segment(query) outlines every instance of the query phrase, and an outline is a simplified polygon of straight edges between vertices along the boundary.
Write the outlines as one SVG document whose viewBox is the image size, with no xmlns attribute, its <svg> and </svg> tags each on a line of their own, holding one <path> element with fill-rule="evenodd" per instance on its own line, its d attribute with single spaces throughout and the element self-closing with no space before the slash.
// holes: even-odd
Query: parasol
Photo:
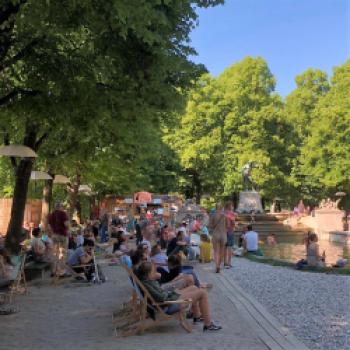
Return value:
<svg viewBox="0 0 350 350">
<path fill-rule="evenodd" d="M 347 195 L 346 194 L 345 192 L 339 192 L 335 193 L 335 196 L 339 197 L 343 197 Z"/>
<path fill-rule="evenodd" d="M 70 183 L 70 179 L 67 177 L 63 175 L 55 175 L 54 179 L 54 183 L 57 184 L 65 184 Z"/>
<path fill-rule="evenodd" d="M 32 171 L 31 174 L 30 179 L 35 181 L 38 180 L 51 180 L 52 178 L 47 172 L 41 171 Z"/>
<path fill-rule="evenodd" d="M 37 154 L 30 148 L 26 146 L 20 145 L 7 145 L 9 146 L 4 146 L 0 147 L 0 155 L 4 156 L 13 157 L 32 158 L 36 158 Z"/>
</svg>

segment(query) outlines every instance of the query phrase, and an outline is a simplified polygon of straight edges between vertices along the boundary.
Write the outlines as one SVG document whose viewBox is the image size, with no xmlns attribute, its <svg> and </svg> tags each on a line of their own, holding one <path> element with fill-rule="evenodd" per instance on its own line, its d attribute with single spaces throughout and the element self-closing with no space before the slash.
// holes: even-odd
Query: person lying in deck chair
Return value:
<svg viewBox="0 0 350 350">
<path fill-rule="evenodd" d="M 164 290 L 178 289 L 182 289 L 192 285 L 194 285 L 194 280 L 192 276 L 188 275 L 182 275 L 177 278 L 170 280 L 166 283 L 161 281 L 161 274 L 159 274 L 159 282 L 162 283 L 160 287 Z M 150 261 L 146 250 L 142 249 L 142 246 L 136 250 L 130 252 L 130 265 L 128 265 L 129 268 L 133 268 L 135 271 L 139 267 L 142 262 L 146 261 Z M 160 267 L 153 261 L 151 262 L 157 267 L 157 272 Z M 125 261 L 121 263 L 125 263 Z"/>
<path fill-rule="evenodd" d="M 159 279 L 159 273 L 156 272 L 155 265 L 150 262 L 142 262 L 137 269 L 134 270 L 135 274 L 140 280 L 156 302 L 175 301 L 181 299 L 191 299 L 192 301 L 193 322 L 196 324 L 203 322 L 203 331 L 216 331 L 221 329 L 222 327 L 214 323 L 211 319 L 208 295 L 205 289 L 198 288 L 194 286 L 187 287 L 181 290 L 168 290 L 166 291 L 162 289 L 157 279 Z"/>
<path fill-rule="evenodd" d="M 94 242 L 91 240 L 85 239 L 83 245 L 83 246 L 77 248 L 71 255 L 67 261 L 67 263 L 75 272 L 79 273 L 83 273 L 88 281 L 93 281 L 95 274 L 95 265 L 96 265 L 99 270 L 98 273 L 102 282 L 105 280 L 99 268 L 95 263 L 94 258 L 93 252 L 94 246 Z"/>
</svg>

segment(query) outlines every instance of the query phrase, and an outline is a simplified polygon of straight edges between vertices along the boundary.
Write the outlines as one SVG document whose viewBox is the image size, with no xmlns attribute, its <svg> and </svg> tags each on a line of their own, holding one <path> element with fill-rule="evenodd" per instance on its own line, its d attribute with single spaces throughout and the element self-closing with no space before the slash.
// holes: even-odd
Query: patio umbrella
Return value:
<svg viewBox="0 0 350 350">
<path fill-rule="evenodd" d="M 91 187 L 85 184 L 81 185 L 80 184 L 78 191 L 84 193 L 91 193 L 92 191 Z"/>
<path fill-rule="evenodd" d="M 49 180 L 53 178 L 47 173 L 43 171 L 32 171 L 31 174 L 30 179 L 35 181 L 40 180 Z M 34 184 L 34 192 L 36 192 L 36 181 Z"/>
<path fill-rule="evenodd" d="M 20 145 L 11 145 L 7 146 L 4 146 L 0 147 L 0 155 L 4 156 L 13 157 L 32 158 L 36 158 L 38 155 L 30 148 L 26 146 Z"/>
<path fill-rule="evenodd" d="M 54 179 L 54 183 L 57 184 L 65 184 L 70 183 L 70 179 L 67 177 L 63 175 L 55 175 Z"/>
<path fill-rule="evenodd" d="M 336 195 L 335 196 L 341 197 L 346 196 L 346 193 L 344 192 L 338 192 L 334 194 Z"/>
<path fill-rule="evenodd" d="M 43 171 L 32 171 L 31 174 L 30 179 L 33 180 L 49 180 L 53 178 L 47 173 Z"/>
</svg>

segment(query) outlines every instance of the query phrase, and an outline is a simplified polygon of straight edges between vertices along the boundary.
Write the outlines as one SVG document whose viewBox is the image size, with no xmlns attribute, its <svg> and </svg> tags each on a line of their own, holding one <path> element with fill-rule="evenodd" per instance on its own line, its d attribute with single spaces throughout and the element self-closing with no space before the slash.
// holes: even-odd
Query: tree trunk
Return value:
<svg viewBox="0 0 350 350">
<path fill-rule="evenodd" d="M 35 158 L 21 158 L 18 164 L 12 157 L 12 161 L 15 171 L 15 185 L 11 213 L 10 221 L 8 226 L 5 245 L 13 253 L 18 253 L 20 250 L 20 244 L 22 237 L 22 228 L 24 216 L 26 202 L 29 182 L 32 169 Z M 37 140 L 37 127 L 28 121 L 25 128 L 25 134 L 23 142 L 23 145 L 32 148 L 35 152 L 39 148 L 41 143 L 44 139 L 43 135 L 40 140 Z"/>
<path fill-rule="evenodd" d="M 81 175 L 78 173 L 77 173 L 75 182 L 73 182 L 72 186 L 69 187 L 68 195 L 69 199 L 68 198 L 69 204 L 69 209 L 68 211 L 70 219 L 72 219 L 75 211 L 78 197 L 79 189 L 81 182 Z"/>
<path fill-rule="evenodd" d="M 22 237 L 22 228 L 23 222 L 29 182 L 33 164 L 34 160 L 30 158 L 23 158 L 19 163 L 16 169 L 15 180 L 15 184 L 11 214 L 9 225 L 7 230 L 6 243 L 6 247 L 13 253 L 18 253 L 20 250 L 20 244 Z"/>
<path fill-rule="evenodd" d="M 81 224 L 82 222 L 82 209 L 81 205 L 80 200 L 77 200 L 76 202 L 77 220 L 78 224 Z"/>
<path fill-rule="evenodd" d="M 194 172 L 193 175 L 193 182 L 194 192 L 195 196 L 196 204 L 200 204 L 201 197 L 202 193 L 202 188 L 200 178 L 197 172 Z"/>
<path fill-rule="evenodd" d="M 43 189 L 42 208 L 41 220 L 42 230 L 46 230 L 47 226 L 48 218 L 50 211 L 50 206 L 52 198 L 53 180 L 51 179 L 49 180 L 45 180 L 45 184 Z"/>
</svg>

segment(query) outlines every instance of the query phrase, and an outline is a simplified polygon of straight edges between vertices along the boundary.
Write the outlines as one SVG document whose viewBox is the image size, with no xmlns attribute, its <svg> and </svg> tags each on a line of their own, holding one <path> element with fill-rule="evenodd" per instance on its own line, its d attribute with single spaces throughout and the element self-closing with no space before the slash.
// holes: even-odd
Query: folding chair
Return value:
<svg viewBox="0 0 350 350">
<path fill-rule="evenodd" d="M 3 302 L 13 303 L 15 294 L 23 293 L 23 289 L 21 289 L 21 285 L 23 282 L 24 293 L 27 293 L 27 286 L 24 272 L 24 268 L 26 257 L 26 253 L 21 251 L 20 255 L 11 257 L 11 260 L 14 265 L 12 273 L 9 279 L 9 283 L 5 286 L 0 289 L 0 296 L 3 300 Z"/>
<path fill-rule="evenodd" d="M 137 296 L 138 307 L 135 310 L 133 317 L 135 321 L 121 327 L 116 327 L 116 334 L 120 336 L 126 336 L 138 334 L 142 334 L 147 329 L 156 325 L 161 324 L 167 321 L 175 319 L 179 321 L 180 324 L 189 334 L 192 330 L 192 325 L 187 322 L 186 317 L 186 311 L 193 301 L 187 300 L 166 301 L 161 303 L 157 303 L 142 283 L 128 266 L 122 265 L 128 274 L 134 290 Z"/>
<path fill-rule="evenodd" d="M 75 271 L 74 269 L 81 268 L 85 269 L 90 268 L 94 266 L 95 279 L 97 283 L 101 283 L 101 281 L 96 261 L 95 255 L 93 252 L 92 257 L 92 261 L 88 264 L 84 264 L 76 265 L 72 266 L 65 263 L 64 268 L 69 272 L 73 278 L 80 277 L 81 277 L 81 273 Z M 52 283 L 55 285 L 57 285 L 60 278 L 60 276 L 56 274 L 55 273 Z"/>
</svg>

